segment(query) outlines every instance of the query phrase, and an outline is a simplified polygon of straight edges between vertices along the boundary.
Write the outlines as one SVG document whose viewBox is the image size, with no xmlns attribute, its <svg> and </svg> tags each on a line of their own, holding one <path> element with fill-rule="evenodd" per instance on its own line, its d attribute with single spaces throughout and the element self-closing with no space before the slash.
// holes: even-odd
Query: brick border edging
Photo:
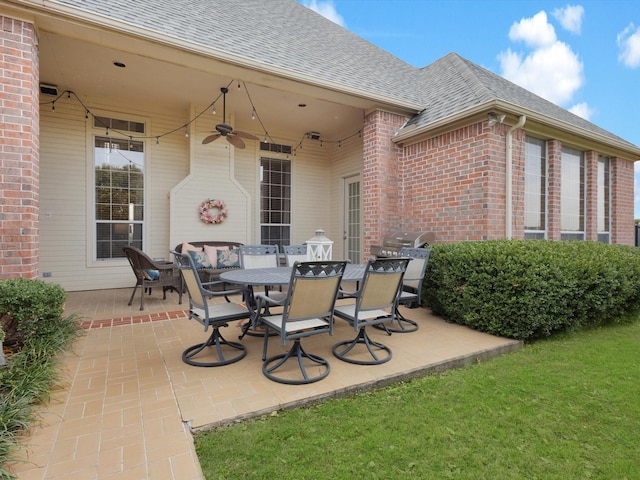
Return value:
<svg viewBox="0 0 640 480">
<path fill-rule="evenodd" d="M 178 310 L 180 311 L 162 312 L 154 313 L 107 319 L 81 321 L 82 328 L 86 330 L 98 328 L 107 328 L 115 326 L 131 325 L 136 324 L 147 323 L 157 321 L 168 320 L 180 318 L 188 316 L 188 310 Z"/>
</svg>

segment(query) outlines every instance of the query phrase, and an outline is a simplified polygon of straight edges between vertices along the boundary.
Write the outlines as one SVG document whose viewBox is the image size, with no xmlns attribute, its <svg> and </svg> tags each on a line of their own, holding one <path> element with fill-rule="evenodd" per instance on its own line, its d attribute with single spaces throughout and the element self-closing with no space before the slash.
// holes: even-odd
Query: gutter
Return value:
<svg viewBox="0 0 640 480">
<path fill-rule="evenodd" d="M 505 235 L 507 239 L 512 239 L 513 206 L 512 191 L 513 181 L 512 164 L 513 164 L 512 153 L 512 136 L 515 131 L 523 127 L 526 121 L 526 115 L 522 115 L 519 119 L 518 123 L 509 129 L 506 135 L 506 195 L 505 218 L 505 224 L 506 228 Z"/>
</svg>

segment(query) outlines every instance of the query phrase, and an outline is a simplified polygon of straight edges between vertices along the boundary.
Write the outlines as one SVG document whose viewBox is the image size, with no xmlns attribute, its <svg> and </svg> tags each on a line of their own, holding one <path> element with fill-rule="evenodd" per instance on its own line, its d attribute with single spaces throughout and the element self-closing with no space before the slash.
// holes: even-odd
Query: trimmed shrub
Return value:
<svg viewBox="0 0 640 480">
<path fill-rule="evenodd" d="M 423 298 L 433 312 L 452 322 L 468 326 L 477 330 L 514 339 L 532 339 L 544 337 L 559 331 L 607 322 L 621 317 L 640 308 L 640 248 L 589 242 L 566 242 L 527 240 L 496 240 L 433 245 L 423 287 Z"/>
<path fill-rule="evenodd" d="M 5 343 L 21 345 L 31 337 L 43 336 L 53 332 L 60 326 L 66 298 L 66 293 L 60 285 L 54 284 L 48 284 L 41 281 L 23 278 L 13 278 L 0 281 L 0 326 L 4 331 L 6 336 Z"/>
</svg>

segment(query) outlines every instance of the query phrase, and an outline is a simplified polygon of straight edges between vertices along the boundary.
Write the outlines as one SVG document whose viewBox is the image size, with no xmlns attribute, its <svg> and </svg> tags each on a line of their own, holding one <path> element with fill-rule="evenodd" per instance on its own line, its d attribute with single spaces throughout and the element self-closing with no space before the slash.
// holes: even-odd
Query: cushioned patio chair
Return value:
<svg viewBox="0 0 640 480">
<path fill-rule="evenodd" d="M 304 262 L 308 260 L 307 255 L 307 246 L 302 244 L 298 245 L 288 245 L 283 247 L 284 252 L 285 256 L 285 262 L 288 267 L 292 267 L 295 262 Z"/>
<path fill-rule="evenodd" d="M 367 334 L 366 327 L 391 322 L 396 319 L 397 300 L 404 275 L 411 259 L 405 258 L 383 258 L 379 259 L 370 259 L 367 264 L 358 290 L 354 292 L 341 292 L 344 298 L 353 297 L 356 303 L 345 305 L 335 306 L 334 315 L 347 321 L 351 324 L 357 333 L 355 339 L 340 342 L 333 346 L 333 352 L 336 357 L 347 362 L 362 365 L 373 365 L 385 363 L 391 359 L 392 355 L 391 349 L 383 344 L 372 340 Z"/>
<path fill-rule="evenodd" d="M 189 297 L 189 319 L 194 319 L 203 325 L 205 333 L 210 327 L 212 330 L 210 336 L 205 342 L 194 345 L 184 350 L 181 360 L 190 365 L 204 367 L 214 367 L 227 365 L 238 361 L 245 357 L 247 353 L 246 347 L 238 342 L 227 341 L 220 332 L 220 327 L 227 327 L 229 322 L 243 320 L 250 318 L 250 312 L 245 306 L 229 301 L 228 295 L 244 294 L 244 289 L 220 290 L 213 291 L 206 288 L 225 283 L 221 281 L 202 283 L 194 262 L 189 254 L 182 254 L 174 251 L 175 258 L 183 278 Z M 213 360 L 204 360 L 205 355 L 213 355 Z M 220 299 L 217 303 L 213 302 L 216 297 Z"/>
<path fill-rule="evenodd" d="M 136 283 L 133 289 L 128 305 L 131 306 L 138 287 L 140 287 L 141 293 L 140 310 L 144 310 L 144 297 L 146 292 L 151 293 L 153 287 L 162 287 L 163 291 L 163 299 L 166 299 L 166 294 L 167 290 L 173 290 L 179 293 L 179 304 L 182 304 L 182 297 L 183 289 L 180 274 L 176 266 L 171 262 L 162 262 L 153 260 L 141 250 L 133 246 L 124 246 L 123 250 L 128 260 L 136 279 Z"/>
<path fill-rule="evenodd" d="M 265 306 L 282 306 L 282 313 L 276 314 L 262 313 L 257 320 L 265 327 L 262 359 L 263 363 L 262 370 L 266 377 L 277 382 L 287 384 L 306 384 L 318 381 L 326 377 L 330 371 L 329 361 L 319 356 L 305 351 L 301 344 L 301 339 L 312 335 L 327 334 L 331 335 L 333 331 L 333 311 L 340 284 L 347 262 L 343 261 L 316 261 L 312 262 L 296 262 L 293 267 L 286 297 L 279 302 L 266 295 L 260 294 L 256 296 L 258 312 L 264 311 Z M 277 332 L 283 346 L 288 341 L 293 341 L 291 348 L 285 353 L 278 354 L 267 358 L 268 342 L 271 330 Z M 314 374 L 309 370 L 320 371 Z"/>
</svg>

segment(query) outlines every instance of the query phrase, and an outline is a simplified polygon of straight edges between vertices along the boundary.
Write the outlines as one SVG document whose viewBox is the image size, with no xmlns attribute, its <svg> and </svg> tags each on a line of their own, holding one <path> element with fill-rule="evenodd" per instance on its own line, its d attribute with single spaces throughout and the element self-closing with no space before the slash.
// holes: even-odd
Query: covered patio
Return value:
<svg viewBox="0 0 640 480">
<path fill-rule="evenodd" d="M 383 331 L 373 332 L 374 337 L 382 336 L 393 352 L 393 358 L 386 364 L 374 366 L 353 365 L 335 359 L 331 352 L 331 345 L 354 334 L 345 321 L 337 320 L 334 336 L 318 336 L 310 340 L 314 351 L 330 360 L 332 371 L 324 381 L 302 386 L 283 385 L 269 380 L 261 372 L 261 338 L 247 336 L 241 341 L 247 346 L 248 356 L 240 362 L 219 368 L 197 368 L 182 363 L 181 354 L 186 347 L 206 338 L 200 324 L 186 319 L 187 302 L 178 306 L 176 293 L 169 293 L 165 301 L 160 292 L 153 292 L 145 301 L 146 309 L 140 312 L 138 302 L 128 308 L 129 288 L 68 293 L 66 313 L 76 313 L 83 322 L 85 333 L 65 357 L 63 383 L 40 413 L 41 421 L 26 440 L 25 463 L 16 464 L 14 470 L 21 480 L 91 479 L 173 479 L 186 480 L 202 478 L 193 443 L 194 432 L 321 401 L 453 368 L 463 367 L 521 348 L 521 342 L 491 336 L 443 321 L 424 308 L 401 310 L 405 315 L 418 321 L 420 327 L 417 332 L 387 336 Z M 233 324 L 223 332 L 230 339 L 240 333 L 240 326 Z M 270 342 L 270 352 L 280 348 L 279 342 Z"/>
</svg>

